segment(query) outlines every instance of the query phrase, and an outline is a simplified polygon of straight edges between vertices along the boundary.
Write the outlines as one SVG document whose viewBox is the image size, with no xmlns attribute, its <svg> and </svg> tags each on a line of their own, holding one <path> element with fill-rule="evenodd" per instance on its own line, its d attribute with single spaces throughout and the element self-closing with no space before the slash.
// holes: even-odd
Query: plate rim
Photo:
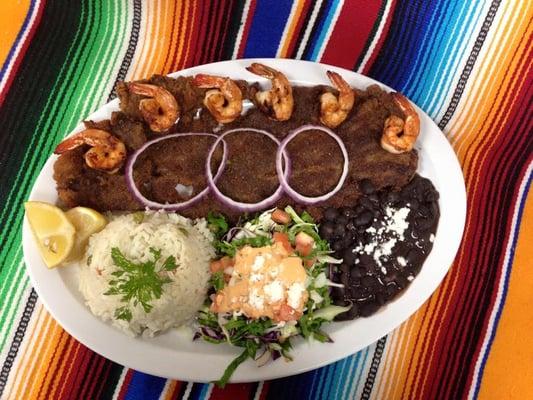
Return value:
<svg viewBox="0 0 533 400">
<path fill-rule="evenodd" d="M 320 360 L 309 365 L 296 368 L 272 368 L 266 369 L 255 367 L 252 373 L 246 374 L 239 368 L 230 382 L 237 383 L 280 378 L 306 372 L 329 364 L 349 356 L 375 342 L 382 336 L 390 333 L 408 319 L 426 303 L 444 279 L 450 268 L 457 254 L 464 233 L 467 203 L 465 183 L 461 168 L 456 154 L 445 136 L 427 114 L 417 107 L 416 108 L 423 120 L 427 122 L 432 131 L 438 131 L 447 144 L 447 153 L 453 153 L 453 174 L 460 175 L 460 184 L 455 189 L 460 207 L 456 210 L 459 224 L 451 248 L 451 262 L 441 270 L 441 274 L 427 295 L 417 301 L 405 315 L 392 321 L 383 321 L 383 333 L 373 336 L 364 341 L 364 345 L 330 357 L 324 357 Z M 44 306 L 56 321 L 72 336 L 93 351 L 117 363 L 136 370 L 165 378 L 199 382 L 210 382 L 212 379 L 205 379 L 196 374 L 188 375 L 168 373 L 164 373 L 157 367 L 142 365 L 116 356 L 115 352 L 102 351 L 102 346 L 84 335 L 70 322 L 51 304 L 45 283 L 40 281 L 34 271 L 35 263 L 30 256 L 31 243 L 32 239 L 27 220 L 24 216 L 22 231 L 23 252 L 26 268 L 31 282 Z M 351 74 L 349 81 L 355 79 L 365 81 L 366 86 L 376 84 L 388 91 L 393 91 L 390 87 L 374 79 L 353 71 L 331 65 L 304 60 L 300 60 L 272 58 L 252 58 L 246 59 L 229 60 L 200 65 L 171 73 L 167 76 L 188 75 L 196 73 L 200 70 L 207 70 L 224 66 L 239 68 L 245 63 L 258 62 L 269 64 L 278 69 L 287 68 L 277 66 L 283 64 L 308 68 L 318 68 L 324 71 L 333 70 L 346 75 Z M 34 199 L 38 188 L 37 184 L 48 164 L 55 159 L 52 154 L 46 162 L 34 183 L 28 200 Z M 96 114 L 100 114 L 105 110 L 119 107 L 117 98 L 99 108 L 84 119 L 89 119 Z M 227 358 L 227 353 L 215 352 L 212 356 Z M 69 133 L 69 136 L 81 129 L 81 123 Z M 237 75 L 249 74 L 246 70 L 242 69 Z M 403 294 L 411 290 L 416 278 Z M 354 324 L 356 320 L 345 323 L 335 323 L 347 325 Z M 90 314 L 99 323 L 104 324 L 99 318 Z M 327 354 L 327 344 L 320 344 Z M 121 336 L 128 336 L 112 327 Z M 39 268 L 46 268 L 41 260 Z M 441 216 L 439 227 L 444 223 Z M 284 366 L 293 364 L 288 362 Z M 268 370 L 270 373 L 261 373 Z M 163 359 L 163 364 L 168 365 Z M 390 304 L 397 302 L 399 298 Z"/>
</svg>

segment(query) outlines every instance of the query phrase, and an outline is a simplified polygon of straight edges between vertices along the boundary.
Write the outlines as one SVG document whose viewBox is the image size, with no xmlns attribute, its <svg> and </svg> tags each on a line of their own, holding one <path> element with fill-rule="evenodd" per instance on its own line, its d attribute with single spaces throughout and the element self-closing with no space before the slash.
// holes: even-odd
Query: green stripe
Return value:
<svg viewBox="0 0 533 400">
<path fill-rule="evenodd" d="M 23 158 L 22 165 L 11 188 L 1 219 L 5 216 L 7 210 L 10 210 L 4 227 L 10 227 L 7 239 L 0 253 L 0 281 L 18 278 L 15 286 L 10 289 L 8 305 L 0 317 L 0 323 L 12 324 L 13 316 L 6 321 L 7 310 L 11 304 L 17 304 L 20 299 L 12 299 L 22 281 L 16 271 L 21 257 L 16 257 L 23 218 L 22 200 L 28 196 L 31 186 L 58 140 L 77 125 L 78 121 L 100 105 L 108 95 L 103 91 L 108 86 L 106 82 L 116 63 L 121 63 L 116 57 L 124 46 L 128 17 L 128 10 L 125 2 L 101 2 L 96 4 L 94 9 L 93 3 L 88 1 L 83 7 L 75 35 L 44 107 L 40 110 L 40 117 L 34 127 L 33 132 L 44 132 L 32 136 L 28 149 L 40 149 L 30 154 L 26 153 Z M 0 298 L 6 299 L 9 285 L 5 285 L 0 294 Z M 5 343 L 5 336 L 1 342 L 0 349 Z"/>
</svg>

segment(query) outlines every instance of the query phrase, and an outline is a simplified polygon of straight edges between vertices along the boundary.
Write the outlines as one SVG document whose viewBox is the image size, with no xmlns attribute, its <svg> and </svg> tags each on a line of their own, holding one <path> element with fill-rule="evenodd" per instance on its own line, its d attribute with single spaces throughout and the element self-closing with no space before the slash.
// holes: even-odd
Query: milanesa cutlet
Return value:
<svg viewBox="0 0 533 400">
<path fill-rule="evenodd" d="M 375 85 L 363 91 L 357 89 L 355 106 L 346 121 L 334 130 L 345 143 L 350 161 L 348 178 L 339 192 L 324 204 L 306 208 L 318 219 L 326 206 L 340 207 L 353 205 L 360 195 L 358 182 L 368 178 L 377 188 L 390 187 L 400 188 L 409 182 L 416 170 L 418 158 L 415 150 L 402 154 L 392 154 L 382 149 L 379 143 L 385 119 L 392 113 L 402 115 L 388 94 Z M 208 151 L 215 139 L 204 136 L 187 136 L 163 141 L 148 148 L 136 161 L 134 177 L 137 185 L 145 196 L 155 201 L 172 203 L 182 201 L 175 188 L 177 184 L 193 187 L 194 195 L 206 187 L 205 162 Z M 318 98 L 326 86 L 294 87 L 295 108 L 291 120 L 284 122 L 273 121 L 257 109 L 253 108 L 231 124 L 220 126 L 205 109 L 201 109 L 204 90 L 196 88 L 188 77 L 175 79 L 155 75 L 149 82 L 163 86 L 173 93 L 180 104 L 182 115 L 170 132 L 222 132 L 229 129 L 249 127 L 268 130 L 281 139 L 292 130 L 305 124 L 318 124 L 319 108 Z M 81 147 L 61 155 L 54 165 L 54 175 L 60 200 L 66 207 L 85 206 L 102 211 L 125 211 L 142 210 L 144 206 L 133 198 L 127 187 L 123 169 L 116 174 L 111 175 L 88 168 L 83 159 L 87 147 Z M 241 202 L 257 202 L 274 192 L 278 184 L 274 161 L 277 144 L 264 136 L 249 131 L 227 136 L 229 161 L 217 185 L 223 193 Z M 311 197 L 330 191 L 335 185 L 342 169 L 342 156 L 335 141 L 320 131 L 309 131 L 298 136 L 286 147 L 291 160 L 292 172 L 289 182 L 298 191 Z M 109 131 L 125 143 L 129 154 L 155 136 L 142 120 L 138 110 L 139 96 L 130 94 L 125 83 L 118 87 L 122 111 L 113 113 L 111 120 L 85 123 L 90 127 L 98 127 Z M 202 200 L 179 213 L 192 218 L 206 216 L 209 211 L 223 212 L 234 220 L 240 215 L 225 206 L 210 194 Z M 259 87 L 238 82 L 248 99 Z M 213 160 L 212 171 L 216 170 L 223 151 L 218 149 Z M 296 204 L 290 198 L 282 197 L 276 205 Z"/>
</svg>

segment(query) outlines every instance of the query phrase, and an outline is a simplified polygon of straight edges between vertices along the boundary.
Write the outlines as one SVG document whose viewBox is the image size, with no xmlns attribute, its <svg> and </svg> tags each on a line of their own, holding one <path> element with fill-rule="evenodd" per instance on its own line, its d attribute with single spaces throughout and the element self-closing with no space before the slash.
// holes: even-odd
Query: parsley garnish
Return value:
<svg viewBox="0 0 533 400">
<path fill-rule="evenodd" d="M 110 289 L 103 295 L 118 295 L 122 296 L 120 301 L 127 304 L 120 307 L 115 310 L 115 318 L 130 321 L 132 317 L 132 313 L 130 307 L 130 303 L 133 302 L 133 306 L 141 305 L 146 313 L 149 313 L 153 307 L 150 302 L 161 297 L 163 284 L 171 282 L 168 277 L 161 277 L 159 273 L 162 271 L 172 271 L 177 267 L 175 258 L 171 255 L 165 259 L 160 269 L 156 269 L 157 263 L 161 257 L 161 249 L 149 248 L 149 250 L 154 259 L 143 263 L 135 263 L 127 259 L 117 247 L 113 247 L 111 251 L 111 255 L 113 262 L 119 269 L 111 274 L 117 278 L 109 281 Z"/>
<path fill-rule="evenodd" d="M 217 213 L 209 212 L 207 218 L 208 226 L 211 231 L 218 240 L 227 232 L 229 227 L 228 223 L 223 215 Z"/>
<path fill-rule="evenodd" d="M 253 247 L 261 247 L 273 244 L 272 243 L 272 239 L 267 236 L 256 236 L 252 237 L 248 237 L 240 239 L 235 239 L 230 242 L 224 241 L 217 241 L 214 243 L 216 251 L 220 254 L 227 255 L 233 258 L 238 250 L 246 245 Z"/>
</svg>

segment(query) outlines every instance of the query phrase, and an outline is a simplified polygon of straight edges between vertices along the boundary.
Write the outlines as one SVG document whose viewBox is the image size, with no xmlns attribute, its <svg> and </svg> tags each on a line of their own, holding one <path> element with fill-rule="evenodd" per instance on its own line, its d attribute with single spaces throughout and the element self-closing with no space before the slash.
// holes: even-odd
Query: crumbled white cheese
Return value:
<svg viewBox="0 0 533 400">
<path fill-rule="evenodd" d="M 381 268 L 381 272 L 385 275 L 387 274 L 387 269 L 386 268 L 382 266 Z"/>
<path fill-rule="evenodd" d="M 435 235 L 434 234 L 430 234 L 429 239 L 429 241 L 433 243 L 435 239 Z"/>
<path fill-rule="evenodd" d="M 254 262 L 251 266 L 252 271 L 255 272 L 256 272 L 263 268 L 263 267 L 265 263 L 265 258 L 262 256 L 256 256 L 254 260 Z"/>
<path fill-rule="evenodd" d="M 411 275 L 407 277 L 407 280 L 411 282 L 412 281 L 414 280 L 414 276 Z"/>
<path fill-rule="evenodd" d="M 263 278 L 263 274 L 259 273 L 252 273 L 250 276 L 250 282 L 254 283 L 257 282 L 261 281 Z"/>
<path fill-rule="evenodd" d="M 392 253 L 392 250 L 398 241 L 404 240 L 404 234 L 409 225 L 406 219 L 411 209 L 405 207 L 398 209 L 388 206 L 385 210 L 385 221 L 382 221 L 380 227 L 371 226 L 366 229 L 366 232 L 372 235 L 373 240 L 369 243 L 365 245 L 360 244 L 353 249 L 353 254 L 363 254 L 372 255 L 377 265 L 381 267 L 384 258 L 386 261 Z"/>
<path fill-rule="evenodd" d="M 284 296 L 284 286 L 282 282 L 277 280 L 276 280 L 264 286 L 263 290 L 269 301 L 273 303 L 282 300 Z"/>
<path fill-rule="evenodd" d="M 399 265 L 403 267 L 407 265 L 407 262 L 405 258 L 401 256 L 399 256 L 398 258 L 397 256 L 397 261 Z"/>
<path fill-rule="evenodd" d="M 249 291 L 248 296 L 248 301 L 250 305 L 254 308 L 258 310 L 262 310 L 264 306 L 264 297 L 260 295 L 260 294 L 257 288 L 253 288 Z"/>
<path fill-rule="evenodd" d="M 304 286 L 300 283 L 294 283 L 289 287 L 288 294 L 288 302 L 287 300 L 288 305 L 294 309 L 297 309 L 300 305 L 302 295 L 305 290 Z"/>
<path fill-rule="evenodd" d="M 278 276 L 279 272 L 279 268 L 278 267 L 274 267 L 270 269 L 269 274 L 272 278 L 276 278 Z"/>
</svg>

